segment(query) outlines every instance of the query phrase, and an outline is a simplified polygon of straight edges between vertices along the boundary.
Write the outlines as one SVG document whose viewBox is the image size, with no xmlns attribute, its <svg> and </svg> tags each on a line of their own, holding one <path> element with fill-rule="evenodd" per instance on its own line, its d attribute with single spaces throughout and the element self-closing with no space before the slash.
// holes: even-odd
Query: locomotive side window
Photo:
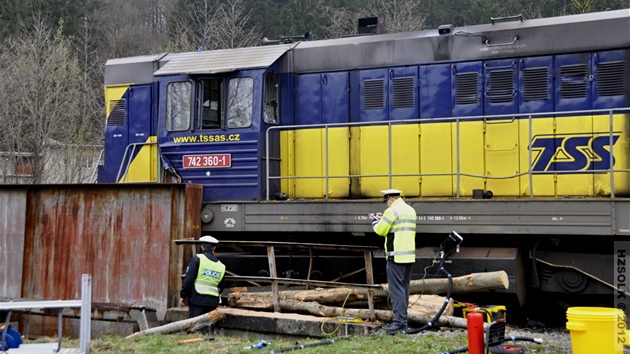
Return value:
<svg viewBox="0 0 630 354">
<path fill-rule="evenodd" d="M 242 77 L 240 78 L 234 78 L 229 80 L 228 85 L 227 114 L 227 128 L 242 128 L 251 126 L 252 122 L 253 108 L 253 87 L 254 82 L 252 77 Z"/>
<path fill-rule="evenodd" d="M 279 105 L 279 74 L 272 72 L 268 72 L 265 76 L 265 85 L 264 108 L 264 122 L 268 124 L 279 124 L 279 115 L 278 111 Z"/>
<path fill-rule="evenodd" d="M 201 115 L 200 119 L 201 123 L 201 129 L 212 129 L 221 128 L 221 118 L 223 115 L 222 106 L 221 91 L 222 79 L 209 79 L 207 80 L 203 80 L 198 83 L 198 95 L 202 96 L 198 100 L 201 104 L 199 111 Z"/>
<path fill-rule="evenodd" d="M 166 131 L 179 131 L 186 130 L 190 127 L 191 113 L 192 84 L 189 82 L 177 82 L 168 84 L 167 93 L 166 118 Z"/>
</svg>

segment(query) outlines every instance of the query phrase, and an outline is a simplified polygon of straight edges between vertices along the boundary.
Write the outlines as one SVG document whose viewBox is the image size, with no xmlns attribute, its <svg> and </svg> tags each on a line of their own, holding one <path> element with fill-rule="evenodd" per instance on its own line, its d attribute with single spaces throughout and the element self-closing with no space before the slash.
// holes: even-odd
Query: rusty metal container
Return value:
<svg viewBox="0 0 630 354">
<path fill-rule="evenodd" d="M 202 186 L 187 184 L 76 184 L 72 185 L 0 185 L 0 302 L 12 299 L 49 300 L 81 298 L 81 274 L 92 274 L 92 287 L 93 319 L 128 323 L 124 332 L 132 331 L 134 322 L 128 315 L 131 310 L 143 310 L 154 311 L 158 320 L 163 319 L 168 307 L 178 306 L 183 262 L 179 247 L 175 247 L 174 240 L 200 237 L 202 193 Z M 46 329 L 56 329 L 54 317 L 50 326 L 47 320 L 30 319 L 30 334 L 50 335 Z M 102 333 L 116 333 L 117 329 L 109 330 L 101 328 Z M 34 333 L 36 327 L 43 333 Z M 63 335 L 72 335 L 72 329 Z M 99 331 L 98 323 L 93 330 Z"/>
</svg>

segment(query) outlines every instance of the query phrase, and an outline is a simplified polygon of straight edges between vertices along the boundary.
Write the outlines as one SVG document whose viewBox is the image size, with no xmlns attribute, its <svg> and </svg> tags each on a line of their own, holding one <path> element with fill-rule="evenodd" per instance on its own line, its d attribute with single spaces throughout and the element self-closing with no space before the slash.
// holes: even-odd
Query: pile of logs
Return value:
<svg viewBox="0 0 630 354">
<path fill-rule="evenodd" d="M 354 303 L 367 301 L 368 295 L 368 289 L 352 288 L 320 288 L 312 290 L 288 290 L 279 292 L 279 304 L 282 312 L 303 312 L 319 316 L 330 317 L 343 316 L 356 317 L 366 320 L 371 318 L 369 309 L 355 308 L 348 306 Z M 435 315 L 447 299 L 434 294 L 446 294 L 448 290 L 448 278 L 434 278 L 434 279 L 412 280 L 410 287 L 410 305 L 408 319 L 410 323 L 427 324 Z M 459 294 L 502 289 L 508 289 L 508 277 L 506 272 L 501 271 L 482 273 L 475 273 L 464 276 L 453 278 L 452 294 Z M 228 295 L 228 302 L 230 307 L 235 307 L 262 310 L 273 310 L 273 296 L 271 292 L 235 292 Z M 453 312 L 453 300 L 450 299 L 449 305 L 434 325 L 467 328 L 465 319 L 451 316 Z M 386 302 L 388 297 L 388 284 L 381 284 L 383 290 L 373 290 L 375 302 Z M 385 322 L 389 322 L 393 319 L 391 310 L 374 310 L 375 319 Z"/>
<path fill-rule="evenodd" d="M 355 305 L 366 302 L 368 298 L 368 290 L 359 288 L 320 288 L 312 290 L 288 290 L 279 292 L 279 304 L 282 312 L 292 312 L 307 313 L 318 316 L 329 317 L 345 316 L 359 318 L 364 320 L 373 319 L 369 310 Z M 410 288 L 410 307 L 408 313 L 408 321 L 412 324 L 422 325 L 431 321 L 445 302 L 446 298 L 435 294 L 446 294 L 448 289 L 448 279 L 439 279 L 412 280 Z M 506 272 L 502 271 L 483 273 L 475 273 L 464 276 L 453 278 L 452 295 L 484 291 L 508 289 L 508 277 Z M 136 336 L 181 332 L 192 332 L 221 320 L 224 316 L 219 309 L 200 316 L 137 332 L 126 338 L 132 338 Z M 230 307 L 235 307 L 267 311 L 274 309 L 272 292 L 233 292 L 228 295 L 228 302 Z M 466 328 L 466 320 L 459 317 L 453 317 L 453 300 L 449 299 L 449 303 L 441 316 L 433 325 Z M 375 302 L 387 303 L 388 295 L 388 284 L 381 284 L 382 290 L 372 290 Z M 392 311 L 388 309 L 377 309 L 372 312 L 378 321 L 388 322 L 392 321 Z"/>
</svg>

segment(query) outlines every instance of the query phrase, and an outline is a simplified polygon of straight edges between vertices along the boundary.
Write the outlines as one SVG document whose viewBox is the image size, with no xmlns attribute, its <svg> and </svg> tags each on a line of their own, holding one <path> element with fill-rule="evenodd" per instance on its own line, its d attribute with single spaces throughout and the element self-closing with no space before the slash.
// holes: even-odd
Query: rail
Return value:
<svg viewBox="0 0 630 354">
<path fill-rule="evenodd" d="M 98 168 L 102 161 L 104 157 L 104 149 L 102 149 L 99 154 L 99 156 L 97 160 L 94 168 L 89 180 L 89 183 L 97 183 L 98 179 Z"/>
<path fill-rule="evenodd" d="M 7 311 L 7 315 L 0 339 L 0 349 L 4 350 L 6 342 L 6 337 L 11 316 L 14 310 L 43 309 L 58 309 L 58 337 L 57 348 L 53 351 L 58 353 L 61 351 L 62 341 L 62 322 L 63 316 L 61 311 L 65 308 L 80 308 L 80 336 L 79 340 L 80 344 L 79 353 L 89 353 L 90 349 L 91 327 L 91 275 L 87 274 L 82 274 L 82 291 L 80 300 L 58 300 L 36 301 L 18 301 L 0 302 L 0 311 Z"/>
<path fill-rule="evenodd" d="M 584 170 L 538 171 L 532 171 L 533 156 L 531 148 L 528 148 L 528 170 L 523 172 L 509 175 L 495 176 L 473 174 L 462 172 L 461 165 L 461 138 L 460 125 L 465 122 L 472 121 L 483 121 L 487 123 L 493 120 L 507 120 L 528 119 L 528 145 L 533 139 L 533 128 L 532 119 L 539 117 L 555 117 L 577 115 L 609 115 L 608 128 L 609 146 L 614 146 L 613 115 L 623 113 L 630 113 L 630 108 L 617 108 L 615 109 L 586 110 L 517 114 L 510 114 L 483 116 L 448 117 L 425 119 L 416 119 L 353 123 L 340 123 L 301 125 L 273 126 L 266 130 L 265 153 L 266 173 L 265 177 L 266 189 L 266 200 L 270 200 L 270 184 L 271 180 L 294 179 L 325 179 L 325 199 L 329 200 L 329 180 L 335 178 L 388 177 L 389 188 L 393 188 L 392 182 L 394 177 L 407 177 L 414 176 L 421 177 L 450 176 L 456 178 L 456 198 L 461 198 L 461 177 L 468 177 L 490 179 L 509 179 L 523 176 L 527 176 L 529 180 L 529 198 L 534 199 L 534 183 L 533 179 L 535 175 L 554 175 L 584 173 Z M 392 126 L 412 124 L 423 124 L 429 122 L 455 122 L 455 129 L 456 163 L 454 172 L 434 173 L 422 173 L 402 174 L 393 172 L 393 149 Z M 388 125 L 388 172 L 383 174 L 339 175 L 330 176 L 329 172 L 330 156 L 330 144 L 335 142 L 329 141 L 329 130 L 335 128 L 344 128 Z M 293 130 L 321 129 L 325 130 L 324 148 L 324 154 L 325 174 L 318 176 L 289 176 L 271 175 L 270 163 L 271 158 L 270 134 L 274 132 Z M 589 169 L 587 173 L 610 173 L 611 197 L 615 197 L 615 186 L 614 173 L 622 172 L 629 173 L 630 169 L 613 169 L 614 159 L 612 152 L 608 157 L 608 169 Z"/>
<path fill-rule="evenodd" d="M 142 142 L 140 143 L 133 143 L 126 146 L 117 175 L 116 180 L 117 183 L 126 177 L 129 167 L 132 161 L 132 158 L 138 146 L 143 147 L 141 146 L 157 145 L 157 142 Z M 123 171 L 123 165 L 124 167 L 124 174 Z M 131 152 L 130 150 L 131 147 Z M 125 163 L 126 160 L 126 165 Z"/>
<path fill-rule="evenodd" d="M 281 312 L 279 298 L 279 283 L 303 285 L 316 285 L 322 287 L 339 287 L 362 288 L 367 289 L 368 297 L 368 305 L 370 317 L 375 320 L 374 305 L 374 295 L 373 291 L 376 289 L 382 289 L 382 286 L 374 284 L 373 270 L 372 265 L 372 252 L 380 250 L 380 248 L 372 246 L 335 245 L 329 244 L 303 243 L 297 243 L 266 241 L 225 241 L 221 240 L 220 245 L 236 246 L 263 247 L 267 248 L 267 253 L 270 277 L 252 276 L 228 275 L 224 277 L 227 280 L 237 280 L 253 282 L 260 282 L 271 283 L 274 312 Z M 366 276 L 366 284 L 360 284 L 331 281 L 324 281 L 310 280 L 310 275 L 313 263 L 312 249 L 339 251 L 362 252 L 364 256 L 365 267 L 359 271 L 365 270 Z M 306 279 L 279 278 L 277 271 L 275 259 L 275 248 L 295 248 L 308 249 L 310 257 L 309 262 L 309 271 Z M 185 239 L 175 241 L 175 245 L 196 244 L 200 244 L 199 240 Z"/>
</svg>

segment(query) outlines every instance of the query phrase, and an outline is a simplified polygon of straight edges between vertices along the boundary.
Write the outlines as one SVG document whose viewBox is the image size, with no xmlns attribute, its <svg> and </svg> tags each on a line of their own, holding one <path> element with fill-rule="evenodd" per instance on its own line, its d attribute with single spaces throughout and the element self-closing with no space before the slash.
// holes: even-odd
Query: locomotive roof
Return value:
<svg viewBox="0 0 630 354">
<path fill-rule="evenodd" d="M 440 34 L 437 29 L 403 33 L 353 37 L 307 42 L 301 42 L 293 51 L 293 71 L 300 72 L 335 70 L 344 70 L 442 61 L 471 60 L 542 55 L 614 48 L 627 48 L 630 44 L 630 9 L 528 20 L 519 20 L 453 28 L 448 34 Z"/>
<path fill-rule="evenodd" d="M 527 20 L 519 20 L 453 28 L 448 34 L 440 34 L 437 29 L 411 32 L 361 36 L 273 45 L 210 51 L 152 55 L 108 60 L 105 66 L 105 84 L 130 83 L 148 83 L 154 81 L 154 76 L 181 74 L 209 74 L 268 67 L 283 56 L 282 71 L 309 72 L 343 70 L 447 61 L 520 57 L 630 47 L 630 9 Z"/>
<path fill-rule="evenodd" d="M 155 72 L 155 76 L 177 74 L 210 74 L 228 72 L 243 69 L 265 68 L 270 66 L 281 56 L 287 51 L 296 46 L 297 42 L 293 44 L 287 44 L 218 50 L 197 52 L 193 52 L 170 59 L 164 66 Z"/>
</svg>

